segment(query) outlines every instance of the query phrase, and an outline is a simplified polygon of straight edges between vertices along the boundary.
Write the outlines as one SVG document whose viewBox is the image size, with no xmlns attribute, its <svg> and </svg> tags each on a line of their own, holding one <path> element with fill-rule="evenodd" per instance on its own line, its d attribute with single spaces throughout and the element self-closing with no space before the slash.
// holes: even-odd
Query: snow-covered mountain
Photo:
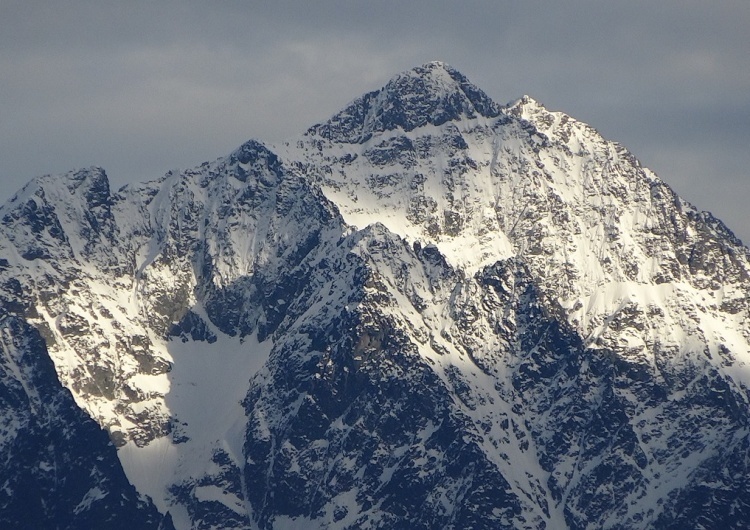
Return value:
<svg viewBox="0 0 750 530">
<path fill-rule="evenodd" d="M 405 72 L 300 136 L 278 145 L 249 141 L 227 157 L 112 193 L 103 169 L 93 168 L 35 179 L 0 209 L 0 399 L 4 404 L 0 426 L 4 482 L 0 521 L 21 528 L 28 488 L 47 509 L 33 516 L 52 521 L 75 506 L 69 528 L 83 527 L 96 517 L 140 519 L 142 527 L 273 529 L 277 528 L 746 528 L 750 523 L 750 253 L 720 221 L 686 203 L 624 148 L 563 113 L 551 112 L 528 96 L 502 107 L 452 68 L 437 61 Z M 89 480 L 60 498 L 60 480 L 74 481 L 91 467 Z M 51 435 L 65 440 L 46 449 L 38 441 Z M 53 457 L 77 464 L 53 467 Z M 89 418 L 107 432 L 115 450 Z"/>
</svg>

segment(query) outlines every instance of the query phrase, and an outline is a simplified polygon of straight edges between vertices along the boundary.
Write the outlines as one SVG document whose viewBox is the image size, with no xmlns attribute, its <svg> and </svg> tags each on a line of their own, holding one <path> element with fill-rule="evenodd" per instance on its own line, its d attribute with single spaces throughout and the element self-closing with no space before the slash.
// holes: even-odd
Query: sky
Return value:
<svg viewBox="0 0 750 530">
<path fill-rule="evenodd" d="M 105 167 L 113 189 L 129 182 L 156 179 L 171 169 L 188 168 L 225 155 L 250 138 L 273 142 L 289 138 L 324 120 L 365 92 L 379 88 L 398 73 L 432 60 L 446 61 L 501 104 L 529 94 L 552 110 L 559 110 L 593 126 L 607 138 L 621 143 L 687 200 L 722 219 L 744 241 L 750 244 L 750 216 L 746 212 L 750 187 L 750 0 L 570 0 L 563 2 L 507 0 L 478 1 L 374 0 L 262 1 L 122 0 L 0 0 L 0 201 L 4 201 L 33 177 L 94 165 Z"/>
</svg>

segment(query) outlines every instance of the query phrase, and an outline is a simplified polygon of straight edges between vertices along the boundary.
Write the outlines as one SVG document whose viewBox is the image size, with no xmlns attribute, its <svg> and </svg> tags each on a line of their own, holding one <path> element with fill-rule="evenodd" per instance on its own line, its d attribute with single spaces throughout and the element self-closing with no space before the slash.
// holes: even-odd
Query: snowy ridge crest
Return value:
<svg viewBox="0 0 750 530">
<path fill-rule="evenodd" d="M 399 128 L 407 132 L 427 124 L 438 125 L 464 117 L 472 118 L 477 116 L 494 117 L 499 115 L 500 107 L 456 70 L 444 63 L 435 61 L 395 76 L 383 89 L 366 94 L 335 115 L 326 123 L 312 127 L 307 134 L 319 136 L 330 141 L 348 143 L 364 143 L 374 134 Z"/>
<path fill-rule="evenodd" d="M 115 443 L 127 478 L 178 528 L 506 528 L 682 528 L 701 520 L 706 527 L 743 529 L 750 520 L 750 499 L 745 478 L 750 472 L 750 254 L 722 223 L 682 200 L 621 145 L 604 139 L 591 127 L 526 97 L 500 107 L 452 67 L 435 61 L 405 72 L 300 136 L 277 146 L 251 140 L 225 157 L 111 194 L 103 171 L 95 168 L 37 180 L 0 209 L 0 314 L 31 323 L 43 339 L 60 382 Z M 19 383 L 18 355 L 5 355 L 0 397 L 34 393 Z M 7 447 L 21 424 L 7 420 L 0 447 Z M 30 331 L 1 319 L 3 329 L 33 337 Z M 104 491 L 84 492 L 93 507 Z M 13 418 L 30 414 L 21 407 Z"/>
</svg>

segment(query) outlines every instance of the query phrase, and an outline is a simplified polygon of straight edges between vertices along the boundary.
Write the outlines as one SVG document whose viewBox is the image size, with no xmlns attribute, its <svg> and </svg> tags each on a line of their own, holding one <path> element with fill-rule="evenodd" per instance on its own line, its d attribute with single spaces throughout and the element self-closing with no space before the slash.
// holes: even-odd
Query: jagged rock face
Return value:
<svg viewBox="0 0 750 530">
<path fill-rule="evenodd" d="M 447 122 L 480 116 L 495 117 L 500 114 L 500 107 L 461 74 L 449 66 L 438 62 L 432 62 L 397 76 L 382 89 L 366 94 L 332 117 L 328 122 L 312 127 L 309 132 L 336 143 L 364 143 L 380 133 L 399 130 L 407 132 L 426 125 L 441 125 Z"/>
<path fill-rule="evenodd" d="M 30 321 L 43 336 L 59 378 L 83 409 L 110 433 L 129 479 L 181 528 L 682 528 L 743 528 L 750 524 L 749 467 L 750 266 L 747 249 L 715 218 L 688 205 L 621 146 L 603 139 L 594 129 L 525 97 L 505 107 L 496 104 L 458 72 L 443 63 L 430 63 L 403 74 L 297 138 L 273 147 L 252 140 L 225 158 L 111 194 L 103 171 L 95 168 L 34 181 L 0 209 L 0 300 L 5 313 Z"/>
<path fill-rule="evenodd" d="M 3 484 L 0 493 L 0 523 L 3 528 L 51 528 L 71 529 L 104 527 L 109 528 L 173 528 L 168 518 L 162 518 L 152 503 L 140 497 L 125 476 L 115 450 L 104 431 L 75 404 L 68 390 L 60 385 L 42 338 L 36 330 L 16 317 L 0 315 L 0 452 L 3 456 L 2 472 Z"/>
</svg>

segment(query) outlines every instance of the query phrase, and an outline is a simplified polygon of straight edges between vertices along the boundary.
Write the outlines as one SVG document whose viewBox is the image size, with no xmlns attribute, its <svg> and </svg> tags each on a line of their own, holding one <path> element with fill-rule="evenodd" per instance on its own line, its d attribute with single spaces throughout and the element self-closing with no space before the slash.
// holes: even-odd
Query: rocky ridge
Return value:
<svg viewBox="0 0 750 530">
<path fill-rule="evenodd" d="M 41 333 L 60 380 L 81 407 L 110 434 L 129 480 L 180 528 L 682 528 L 688 521 L 707 527 L 742 528 L 750 519 L 748 491 L 749 251 L 714 217 L 687 204 L 622 146 L 602 138 L 594 129 L 527 97 L 500 107 L 451 66 L 429 63 L 401 75 L 295 139 L 274 146 L 251 140 L 225 158 L 112 193 L 103 170 L 93 168 L 33 181 L 0 209 L 0 296 L 3 314 L 29 322 Z"/>
</svg>

